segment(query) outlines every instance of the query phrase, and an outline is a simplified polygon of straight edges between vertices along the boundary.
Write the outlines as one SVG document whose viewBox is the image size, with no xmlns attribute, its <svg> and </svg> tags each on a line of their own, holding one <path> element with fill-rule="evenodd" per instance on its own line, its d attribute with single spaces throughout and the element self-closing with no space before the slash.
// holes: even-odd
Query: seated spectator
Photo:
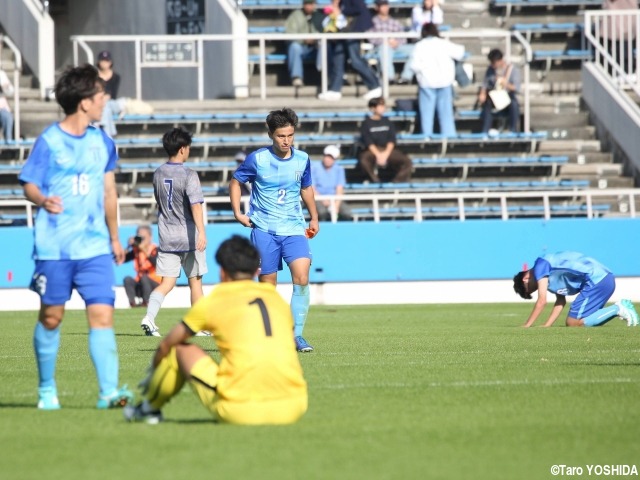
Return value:
<svg viewBox="0 0 640 480">
<path fill-rule="evenodd" d="M 124 287 L 131 307 L 142 306 L 147 306 L 151 292 L 159 285 L 161 278 L 156 273 L 157 247 L 152 241 L 152 229 L 148 226 L 139 226 L 136 233 L 136 236 L 129 239 L 129 246 L 125 256 L 125 262 L 133 260 L 136 273 L 136 277 L 126 276 L 124 279 Z M 137 298 L 142 298 L 142 303 L 137 302 Z"/>
<path fill-rule="evenodd" d="M 14 88 L 8 76 L 4 70 L 0 69 L 0 127 L 2 130 L 5 142 L 13 140 L 13 134 L 14 118 L 10 106 L 6 97 L 14 94 Z"/>
<path fill-rule="evenodd" d="M 396 133 L 392 122 L 384 115 L 386 106 L 384 98 L 379 97 L 369 100 L 368 105 L 371 113 L 363 122 L 360 130 L 362 143 L 365 149 L 359 154 L 359 163 L 371 182 L 378 183 L 382 181 L 405 182 L 409 180 L 412 172 L 412 161 L 407 155 L 396 148 Z"/>
<path fill-rule="evenodd" d="M 453 85 L 455 78 L 455 60 L 462 60 L 465 50 L 464 45 L 458 45 L 440 37 L 437 26 L 431 22 L 423 25 L 421 34 L 422 39 L 416 44 L 409 62 L 409 67 L 415 72 L 419 87 L 418 97 L 422 132 L 427 138 L 434 134 L 434 117 L 437 112 L 441 136 L 451 137 L 456 135 L 453 104 Z"/>
<path fill-rule="evenodd" d="M 478 95 L 478 102 L 482 107 L 480 119 L 483 133 L 488 133 L 492 128 L 493 120 L 496 115 L 500 115 L 507 116 L 510 131 L 517 132 L 520 114 L 519 105 L 516 94 L 520 91 L 521 83 L 521 73 L 518 67 L 508 62 L 504 59 L 503 54 L 499 49 L 494 49 L 489 52 L 488 57 L 490 65 L 487 69 L 481 88 Z M 490 96 L 490 92 L 496 89 L 503 89 L 508 93 L 510 100 L 509 105 L 497 112 Z"/>
<path fill-rule="evenodd" d="M 335 145 L 327 145 L 323 152 L 323 158 L 321 162 L 311 162 L 311 173 L 319 220 L 331 220 L 331 213 L 335 211 L 337 219 L 347 220 L 351 220 L 352 216 L 349 207 L 339 199 L 332 201 L 327 199 L 323 200 L 318 200 L 317 195 L 343 195 L 346 179 L 344 167 L 336 163 L 340 156 L 340 148 Z"/>
<path fill-rule="evenodd" d="M 386 63 L 383 64 L 382 55 L 384 39 L 378 38 L 373 38 L 368 41 L 374 46 L 374 52 L 378 60 L 380 66 L 380 70 L 385 69 L 388 77 L 391 81 L 395 81 L 394 55 L 403 53 L 409 56 L 412 49 L 412 45 L 408 44 L 405 38 L 389 38 L 387 41 L 388 46 Z M 377 14 L 372 18 L 373 27 L 368 31 L 377 33 L 388 32 L 404 32 L 405 28 L 399 21 L 391 17 L 390 12 L 389 0 L 375 0 Z"/>
<path fill-rule="evenodd" d="M 113 60 L 110 52 L 103 51 L 98 54 L 98 61 L 97 66 L 99 75 L 105 82 L 105 103 L 100 124 L 102 128 L 109 136 L 114 137 L 117 135 L 117 130 L 113 119 L 114 115 L 120 114 L 124 106 L 122 102 L 117 99 L 120 82 L 120 75 L 113 70 Z"/>
<path fill-rule="evenodd" d="M 363 97 L 368 100 L 383 95 L 378 78 L 365 59 L 360 55 L 360 39 L 346 39 L 329 42 L 327 56 L 329 60 L 329 80 L 328 91 L 318 94 L 319 99 L 329 101 L 339 101 L 342 96 L 341 90 L 343 85 L 347 56 L 351 62 L 351 67 L 359 74 L 368 90 Z M 347 20 L 347 24 L 337 22 L 334 27 L 342 31 L 350 33 L 366 32 L 373 26 L 371 15 L 364 0 L 332 0 L 330 17 L 336 20 L 343 18 Z"/>
<path fill-rule="evenodd" d="M 317 40 L 311 39 L 306 40 L 297 40 L 289 42 L 288 46 L 287 55 L 288 68 L 292 85 L 296 87 L 304 86 L 304 72 L 303 63 L 307 60 L 311 60 L 315 62 L 318 69 L 320 71 Z M 322 23 L 324 16 L 321 11 L 316 9 L 316 0 L 303 0 L 302 9 L 298 9 L 291 12 L 287 18 L 285 24 L 285 33 L 293 34 L 318 33 L 322 31 Z"/>
</svg>

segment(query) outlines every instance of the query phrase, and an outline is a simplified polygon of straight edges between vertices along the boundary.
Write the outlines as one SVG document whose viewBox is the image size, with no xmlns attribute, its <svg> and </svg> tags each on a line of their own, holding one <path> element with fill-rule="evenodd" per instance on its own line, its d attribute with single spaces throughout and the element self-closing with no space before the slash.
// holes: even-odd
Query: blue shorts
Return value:
<svg viewBox="0 0 640 480">
<path fill-rule="evenodd" d="M 312 258 L 308 240 L 304 235 L 285 236 L 272 234 L 253 228 L 251 234 L 251 241 L 260 253 L 261 259 L 261 275 L 274 273 L 283 269 L 282 260 L 289 264 L 299 258 Z"/>
<path fill-rule="evenodd" d="M 598 283 L 592 286 L 589 286 L 580 291 L 580 292 L 571 305 L 568 316 L 577 319 L 582 319 L 594 313 L 604 307 L 607 302 L 615 291 L 615 276 L 610 273 Z"/>
<path fill-rule="evenodd" d="M 40 295 L 42 303 L 46 305 L 63 305 L 71 298 L 72 290 L 76 289 L 87 306 L 94 304 L 105 304 L 113 306 L 115 302 L 115 275 L 112 255 L 101 255 L 93 258 L 78 260 L 37 260 L 34 274 L 29 288 Z"/>
</svg>

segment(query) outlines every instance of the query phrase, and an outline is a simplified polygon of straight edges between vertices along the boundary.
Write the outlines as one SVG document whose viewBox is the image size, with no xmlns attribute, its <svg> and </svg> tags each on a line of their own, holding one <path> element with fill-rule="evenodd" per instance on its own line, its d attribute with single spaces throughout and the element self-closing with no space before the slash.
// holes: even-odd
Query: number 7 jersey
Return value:
<svg viewBox="0 0 640 480">
<path fill-rule="evenodd" d="M 56 196 L 61 198 L 64 211 L 58 214 L 51 214 L 43 208 L 39 208 L 35 221 L 35 235 L 34 258 L 40 260 L 72 260 L 85 259 L 111 253 L 111 245 L 105 218 L 104 198 L 105 194 L 105 174 L 116 168 L 117 155 L 114 143 L 102 130 L 89 125 L 84 135 L 76 136 L 63 131 L 57 123 L 46 128 L 38 138 L 19 176 L 20 183 L 31 183 L 37 186 L 45 197 Z"/>
</svg>

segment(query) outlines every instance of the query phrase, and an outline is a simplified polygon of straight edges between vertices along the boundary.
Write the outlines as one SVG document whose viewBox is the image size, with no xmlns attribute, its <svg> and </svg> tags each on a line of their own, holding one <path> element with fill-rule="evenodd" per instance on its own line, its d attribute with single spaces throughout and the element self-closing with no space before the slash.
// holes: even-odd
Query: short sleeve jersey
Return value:
<svg viewBox="0 0 640 480">
<path fill-rule="evenodd" d="M 574 252 L 557 252 L 559 253 L 545 255 L 537 259 L 533 267 L 533 273 L 536 280 L 547 277 L 549 282 L 548 290 L 559 295 L 574 295 L 578 293 L 587 286 L 592 286 L 598 283 L 610 273 L 609 269 L 597 261 L 580 253 Z"/>
<path fill-rule="evenodd" d="M 196 234 L 197 230 L 191 209 L 191 205 L 204 202 L 200 181 L 196 172 L 180 163 L 171 163 L 167 162 L 155 171 L 153 178 L 154 193 L 158 207 L 159 251 L 165 252 L 186 252 L 196 250 Z"/>
<path fill-rule="evenodd" d="M 309 157 L 305 152 L 291 148 L 292 155 L 286 159 L 282 159 L 273 153 L 272 147 L 265 147 L 249 154 L 232 176 L 242 184 L 248 182 L 252 184 L 250 200 L 250 207 L 248 215 L 257 229 L 277 235 L 304 235 L 305 221 L 300 200 L 301 189 L 310 187 L 312 183 Z"/>
<path fill-rule="evenodd" d="M 339 186 L 344 186 L 346 182 L 345 169 L 340 165 L 334 164 L 331 168 L 327 169 L 323 166 L 322 162 L 311 162 L 311 173 L 313 184 L 318 193 L 324 195 L 331 195 L 336 193 L 336 188 Z"/>
<path fill-rule="evenodd" d="M 56 123 L 46 128 L 37 139 L 27 160 L 18 177 L 22 184 L 31 183 L 37 186 L 44 196 L 60 196 L 64 210 L 58 214 L 51 214 L 41 207 L 37 212 L 34 231 L 35 237 L 34 258 L 40 260 L 79 260 L 112 253 L 109 234 L 105 218 L 105 173 L 114 170 L 118 159 L 114 142 L 100 129 L 90 126 L 83 135 L 77 136 L 67 133 Z"/>
<path fill-rule="evenodd" d="M 247 280 L 221 283 L 193 306 L 183 319 L 183 323 L 193 332 L 204 330 L 210 331 L 221 355 L 218 375 L 217 392 L 223 400 L 238 402 L 247 402 L 282 399 L 293 396 L 306 395 L 307 388 L 293 339 L 293 321 L 289 305 L 280 296 L 273 285 Z"/>
</svg>

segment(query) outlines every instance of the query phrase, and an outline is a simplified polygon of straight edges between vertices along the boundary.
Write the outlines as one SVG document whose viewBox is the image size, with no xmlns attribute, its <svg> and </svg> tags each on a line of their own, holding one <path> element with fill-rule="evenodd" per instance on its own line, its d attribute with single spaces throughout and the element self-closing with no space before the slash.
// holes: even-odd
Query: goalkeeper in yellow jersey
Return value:
<svg viewBox="0 0 640 480">
<path fill-rule="evenodd" d="M 245 425 L 288 424 L 296 422 L 307 410 L 307 389 L 293 338 L 293 321 L 290 308 L 271 284 L 253 281 L 259 270 L 260 260 L 259 253 L 247 238 L 235 235 L 221 244 L 214 258 L 220 266 L 221 283 L 192 307 L 180 323 L 173 328 L 160 344 L 153 358 L 151 373 L 142 383 L 144 399 L 136 406 L 129 406 L 124 412 L 126 420 L 159 423 L 162 419 L 161 408 L 188 383 L 204 405 L 218 421 Z M 197 345 L 186 343 L 187 339 L 202 330 L 210 331 L 221 355 L 219 364 Z"/>
</svg>

